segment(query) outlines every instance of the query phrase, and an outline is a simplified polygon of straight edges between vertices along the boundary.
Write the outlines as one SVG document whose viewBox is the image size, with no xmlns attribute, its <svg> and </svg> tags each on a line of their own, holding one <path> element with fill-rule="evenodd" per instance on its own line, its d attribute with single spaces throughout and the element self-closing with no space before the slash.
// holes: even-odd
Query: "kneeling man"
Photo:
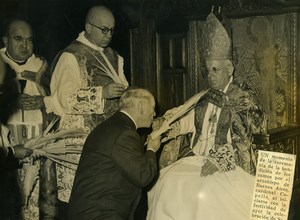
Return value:
<svg viewBox="0 0 300 220">
<path fill-rule="evenodd" d="M 85 142 L 75 178 L 70 200 L 70 206 L 68 212 L 68 217 L 73 220 L 96 219 L 118 219 L 123 220 L 133 219 L 133 215 L 140 198 L 141 188 L 148 185 L 157 173 L 157 164 L 155 152 L 159 149 L 160 143 L 160 137 L 153 139 L 149 138 L 146 153 L 144 150 L 144 145 L 136 129 L 142 127 L 150 127 L 153 121 L 155 104 L 154 98 L 150 92 L 144 89 L 136 88 L 132 88 L 125 91 L 120 100 L 120 110 L 104 122 L 98 125 L 90 134 Z"/>
</svg>

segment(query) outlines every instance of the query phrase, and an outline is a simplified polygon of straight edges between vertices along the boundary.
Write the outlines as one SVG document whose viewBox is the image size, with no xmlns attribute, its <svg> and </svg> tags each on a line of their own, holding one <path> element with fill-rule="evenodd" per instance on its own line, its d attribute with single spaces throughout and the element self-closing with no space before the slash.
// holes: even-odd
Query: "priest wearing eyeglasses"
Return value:
<svg viewBox="0 0 300 220">
<path fill-rule="evenodd" d="M 110 10 L 103 6 L 95 6 L 88 11 L 86 18 L 85 28 L 71 44 L 58 54 L 54 62 L 54 69 L 50 86 L 51 92 L 51 96 L 45 99 L 47 111 L 52 112 L 60 116 L 60 120 L 59 129 L 66 130 L 76 128 L 81 128 L 89 133 L 95 126 L 108 118 L 117 111 L 119 98 L 128 86 L 128 83 L 123 71 L 123 58 L 115 51 L 109 47 L 114 33 L 115 24 L 115 20 L 114 16 Z M 75 173 L 77 166 L 67 163 L 56 165 L 57 171 L 58 197 L 62 204 L 68 203 Z M 67 145 L 80 145 L 84 143 L 85 138 L 78 138 L 76 139 L 65 139 Z M 70 155 L 70 156 L 79 159 L 80 155 Z"/>
<path fill-rule="evenodd" d="M 231 57 L 231 40 L 223 24 L 212 11 L 207 18 L 203 30 L 203 47 L 208 83 L 210 88 L 197 94 L 181 106 L 167 111 L 162 120 L 153 123 L 158 124 L 165 120 L 162 127 L 172 119 L 174 123 L 172 123 L 164 135 L 164 141 L 185 137 L 178 148 L 175 141 L 164 147 L 160 159 L 160 166 L 165 168 L 160 170 L 160 176 L 154 186 L 148 193 L 148 207 L 147 220 L 167 219 L 178 220 L 212 219 L 233 220 L 248 220 L 250 216 L 251 201 L 253 192 L 256 158 L 254 151 L 253 134 L 263 131 L 265 118 L 264 112 L 253 91 L 246 84 L 241 85 L 234 80 L 235 69 Z M 173 120 L 177 114 L 181 116 L 177 120 Z M 157 129 L 151 135 L 153 136 Z"/>
</svg>

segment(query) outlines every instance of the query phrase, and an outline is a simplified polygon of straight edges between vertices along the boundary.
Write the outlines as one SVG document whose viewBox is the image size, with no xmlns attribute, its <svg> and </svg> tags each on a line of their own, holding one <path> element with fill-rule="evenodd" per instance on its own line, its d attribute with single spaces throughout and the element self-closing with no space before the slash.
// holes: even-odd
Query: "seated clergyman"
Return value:
<svg viewBox="0 0 300 220">
<path fill-rule="evenodd" d="M 166 134 L 166 140 L 185 134 L 189 134 L 187 145 L 179 149 L 179 153 L 186 157 L 162 169 L 160 177 L 155 185 L 149 193 L 148 200 L 149 207 L 148 212 L 148 219 L 167 219 L 166 216 L 170 216 L 174 219 L 183 219 L 187 220 L 200 219 L 248 219 L 250 210 L 255 169 L 256 161 L 252 141 L 254 133 L 260 132 L 265 116 L 251 91 L 235 83 L 233 77 L 234 67 L 230 59 L 230 40 L 224 28 L 214 14 L 210 12 L 205 24 L 210 27 L 207 36 L 205 61 L 210 89 L 200 94 L 191 105 L 190 101 L 179 107 L 168 111 L 163 118 L 167 121 L 182 111 L 188 110 L 187 105 L 194 107 L 187 112 L 171 125 L 170 129 Z M 162 156 L 166 153 L 172 153 L 172 145 L 168 149 L 163 151 Z"/>
</svg>

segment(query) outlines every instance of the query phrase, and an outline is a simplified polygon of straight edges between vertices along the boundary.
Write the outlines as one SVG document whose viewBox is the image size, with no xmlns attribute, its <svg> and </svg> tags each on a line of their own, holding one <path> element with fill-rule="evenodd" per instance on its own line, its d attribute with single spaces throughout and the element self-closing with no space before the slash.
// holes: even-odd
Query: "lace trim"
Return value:
<svg viewBox="0 0 300 220">
<path fill-rule="evenodd" d="M 100 114 L 104 113 L 103 108 L 104 110 L 104 100 L 99 98 L 99 94 L 102 94 L 102 89 L 101 87 L 95 88 L 97 87 L 90 87 L 92 88 L 80 89 L 69 95 L 68 100 L 68 105 L 71 106 L 72 112 L 69 113 L 86 114 L 91 114 L 95 113 Z"/>
<path fill-rule="evenodd" d="M 228 143 L 220 147 L 215 151 L 211 149 L 209 152 L 208 160 L 214 164 L 218 168 L 219 172 L 224 172 L 232 170 L 235 170 L 236 166 L 236 164 L 234 156 L 233 148 L 231 144 Z"/>
</svg>

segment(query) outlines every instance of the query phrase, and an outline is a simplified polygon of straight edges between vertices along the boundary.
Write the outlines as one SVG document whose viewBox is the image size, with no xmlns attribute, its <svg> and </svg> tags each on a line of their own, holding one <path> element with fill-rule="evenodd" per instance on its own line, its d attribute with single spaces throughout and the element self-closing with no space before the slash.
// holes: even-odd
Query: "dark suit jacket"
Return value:
<svg viewBox="0 0 300 220">
<path fill-rule="evenodd" d="M 84 145 L 83 150 L 75 178 L 70 200 L 68 212 L 68 219 L 72 220 L 97 219 L 108 219 L 112 220 L 121 219 L 127 220 L 132 218 L 135 209 L 140 198 L 141 188 L 147 186 L 155 176 L 157 172 L 157 163 L 155 153 L 151 151 L 144 151 L 144 146 L 133 122 L 127 115 L 121 112 L 118 112 L 96 127 L 89 135 Z"/>
</svg>

